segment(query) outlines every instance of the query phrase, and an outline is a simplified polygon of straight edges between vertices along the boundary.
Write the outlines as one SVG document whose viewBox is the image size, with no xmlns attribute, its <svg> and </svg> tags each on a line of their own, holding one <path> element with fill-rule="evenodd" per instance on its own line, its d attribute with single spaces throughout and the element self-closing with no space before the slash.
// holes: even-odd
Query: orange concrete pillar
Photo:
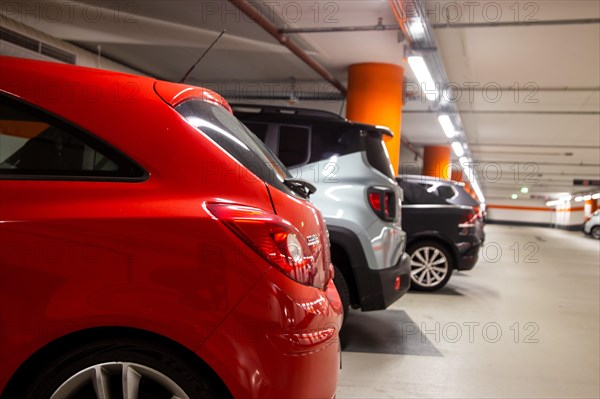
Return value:
<svg viewBox="0 0 600 399">
<path fill-rule="evenodd" d="M 472 198 L 478 202 L 480 202 L 480 201 L 472 187 L 470 183 L 469 181 L 465 182 L 465 189 Z"/>
<path fill-rule="evenodd" d="M 451 180 L 459 182 L 461 182 L 463 181 L 463 177 L 462 170 L 458 169 L 452 169 L 451 172 Z"/>
<path fill-rule="evenodd" d="M 466 183 L 465 181 L 465 191 L 471 195 L 473 195 L 474 191 L 472 188 L 471 184 L 467 181 Z"/>
<path fill-rule="evenodd" d="M 398 65 L 378 63 L 362 63 L 349 66 L 347 105 L 346 117 L 353 121 L 388 127 L 394 134 L 393 138 L 385 137 L 385 142 L 394 170 L 398 173 L 401 139 L 401 125 L 403 78 L 404 69 Z"/>
<path fill-rule="evenodd" d="M 584 211 L 585 216 L 588 216 L 595 212 L 598 208 L 598 205 L 597 200 L 593 199 L 589 199 L 591 200 L 585 200 Z"/>
<path fill-rule="evenodd" d="M 424 146 L 423 165 L 423 174 L 429 176 L 437 177 L 445 179 L 451 179 L 451 146 Z"/>
</svg>

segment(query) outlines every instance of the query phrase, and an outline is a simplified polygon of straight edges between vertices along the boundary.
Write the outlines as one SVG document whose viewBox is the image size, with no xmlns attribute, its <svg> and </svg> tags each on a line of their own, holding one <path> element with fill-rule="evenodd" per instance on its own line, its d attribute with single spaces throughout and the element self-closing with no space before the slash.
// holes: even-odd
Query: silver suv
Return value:
<svg viewBox="0 0 600 399">
<path fill-rule="evenodd" d="M 387 128 L 351 122 L 333 113 L 314 110 L 254 105 L 232 105 L 235 115 L 253 131 L 279 158 L 295 178 L 307 181 L 318 188 L 311 198 L 324 215 L 329 229 L 332 261 L 336 268 L 335 283 L 344 304 L 345 315 L 349 306 L 367 311 L 385 309 L 403 295 L 410 287 L 410 257 L 405 253 L 406 235 L 401 226 L 401 201 L 402 191 L 394 180 L 394 173 L 382 136 L 392 134 Z"/>
</svg>

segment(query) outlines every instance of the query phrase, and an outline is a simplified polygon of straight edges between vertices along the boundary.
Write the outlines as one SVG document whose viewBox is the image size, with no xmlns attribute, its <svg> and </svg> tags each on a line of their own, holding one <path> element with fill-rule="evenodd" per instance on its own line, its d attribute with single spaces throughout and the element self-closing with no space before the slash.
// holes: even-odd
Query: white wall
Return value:
<svg viewBox="0 0 600 399">
<path fill-rule="evenodd" d="M 490 200 L 487 206 L 488 220 L 492 221 L 509 222 L 515 222 L 545 224 L 552 224 L 554 221 L 554 213 L 551 208 L 546 206 L 544 201 L 518 199 L 516 200 Z"/>
<path fill-rule="evenodd" d="M 557 227 L 571 227 L 581 225 L 584 221 L 584 212 L 583 203 L 567 202 L 558 207 L 550 207 L 546 206 L 546 201 L 540 200 L 518 200 L 492 200 L 487 204 L 488 218 L 491 222 L 506 222 L 529 223 L 553 225 Z"/>
<path fill-rule="evenodd" d="M 555 222 L 558 226 L 564 226 L 581 225 L 584 221 L 584 205 L 582 202 L 578 203 L 573 201 L 564 203 L 560 206 L 556 207 L 556 211 Z"/>
</svg>

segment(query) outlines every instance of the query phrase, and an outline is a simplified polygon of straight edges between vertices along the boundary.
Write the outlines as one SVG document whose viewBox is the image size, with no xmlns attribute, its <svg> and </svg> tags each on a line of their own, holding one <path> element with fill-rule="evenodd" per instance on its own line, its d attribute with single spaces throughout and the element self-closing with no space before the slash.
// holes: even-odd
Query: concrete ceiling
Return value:
<svg viewBox="0 0 600 399">
<path fill-rule="evenodd" d="M 600 18 L 600 1 L 468 2 L 429 0 L 420 3 L 431 24 L 450 84 L 461 97 L 455 101 L 464 127 L 464 133 L 478 170 L 480 181 L 488 202 L 508 198 L 526 184 L 530 194 L 551 197 L 565 192 L 576 193 L 587 189 L 572 185 L 575 178 L 600 179 L 600 23 L 515 26 L 512 22 L 547 21 Z M 227 1 L 160 0 L 116 2 L 112 0 L 39 2 L 38 16 L 3 7 L 4 14 L 61 39 L 69 41 L 151 75 L 177 81 L 223 28 L 228 32 L 192 73 L 189 81 L 214 87 L 234 98 L 250 90 L 268 95 L 293 78 L 302 90 L 335 93 L 317 74 Z M 343 82 L 347 82 L 347 66 L 360 62 L 386 62 L 404 66 L 406 80 L 416 81 L 404 58 L 404 45 L 398 42 L 398 30 L 291 34 L 291 38 Z M 368 26 L 397 24 L 388 0 L 342 1 L 261 1 L 252 2 L 279 28 L 324 28 Z M 419 151 L 426 144 L 448 144 L 447 140 L 438 122 L 434 104 L 414 98 L 403 107 L 402 135 Z M 342 102 L 301 102 L 297 105 L 341 111 Z M 493 22 L 503 22 L 507 26 L 493 26 Z M 57 15 L 50 6 L 63 10 Z"/>
<path fill-rule="evenodd" d="M 519 192 L 520 187 L 528 186 L 530 195 L 555 196 L 559 193 L 587 191 L 584 187 L 573 186 L 573 178 L 597 179 L 600 174 L 600 24 L 551 25 L 492 27 L 490 21 L 506 22 L 534 20 L 544 21 L 595 18 L 600 18 L 600 1 L 539 1 L 535 2 L 477 2 L 482 5 L 471 14 L 463 13 L 460 22 L 486 22 L 488 27 L 446 28 L 435 29 L 435 34 L 449 79 L 465 89 L 457 102 L 467 139 L 475 161 L 483 164 L 479 168 L 482 187 L 489 200 L 507 198 L 513 193 L 526 197 Z M 430 21 L 439 16 L 444 8 L 450 9 L 452 2 L 427 1 L 437 13 L 430 14 Z M 501 179 L 497 179 L 494 170 L 502 170 Z M 502 18 L 496 18 L 494 10 L 501 10 Z M 427 121 L 415 121 L 416 129 Z M 406 132 L 411 124 L 410 120 L 403 128 Z M 487 4 L 487 21 L 483 10 Z M 410 138 L 415 141 L 422 141 L 414 136 Z M 469 91 L 468 85 L 477 88 Z"/>
</svg>

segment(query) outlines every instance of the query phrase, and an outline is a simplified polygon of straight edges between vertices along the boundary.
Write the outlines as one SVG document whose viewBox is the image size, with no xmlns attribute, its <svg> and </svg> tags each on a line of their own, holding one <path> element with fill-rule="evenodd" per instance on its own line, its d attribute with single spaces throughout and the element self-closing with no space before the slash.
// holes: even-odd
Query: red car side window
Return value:
<svg viewBox="0 0 600 399">
<path fill-rule="evenodd" d="M 0 178 L 34 177 L 73 178 L 139 178 L 145 175 L 145 171 L 99 140 L 58 119 L 46 114 L 32 106 L 2 95 L 0 99 Z"/>
</svg>

